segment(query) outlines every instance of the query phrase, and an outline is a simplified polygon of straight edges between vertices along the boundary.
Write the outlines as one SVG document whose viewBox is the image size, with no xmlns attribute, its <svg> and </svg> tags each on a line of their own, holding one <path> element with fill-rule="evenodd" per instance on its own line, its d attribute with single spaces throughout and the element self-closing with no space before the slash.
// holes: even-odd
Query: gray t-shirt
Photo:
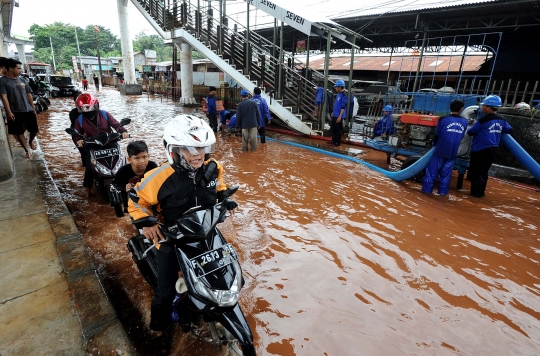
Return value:
<svg viewBox="0 0 540 356">
<path fill-rule="evenodd" d="M 6 76 L 0 77 L 0 94 L 7 94 L 7 96 L 10 107 L 11 112 L 28 112 L 33 111 L 32 106 L 28 102 L 27 97 L 27 93 L 32 93 L 30 86 L 24 80 L 19 77 L 12 79 Z"/>
</svg>

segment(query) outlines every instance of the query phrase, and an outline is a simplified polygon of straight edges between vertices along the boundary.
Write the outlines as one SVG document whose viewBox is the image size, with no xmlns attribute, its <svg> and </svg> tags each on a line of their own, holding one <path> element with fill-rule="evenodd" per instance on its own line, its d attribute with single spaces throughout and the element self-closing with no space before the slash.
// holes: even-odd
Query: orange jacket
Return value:
<svg viewBox="0 0 540 356">
<path fill-rule="evenodd" d="M 128 212 L 134 221 L 150 216 L 154 216 L 157 212 L 161 221 L 167 224 L 172 224 L 188 209 L 196 206 L 211 207 L 217 203 L 220 192 L 226 190 L 226 186 L 223 180 L 223 166 L 213 158 L 204 162 L 202 169 L 198 170 L 194 178 L 190 178 L 187 172 L 179 168 L 166 163 L 146 173 L 143 178 L 129 194 Z"/>
</svg>

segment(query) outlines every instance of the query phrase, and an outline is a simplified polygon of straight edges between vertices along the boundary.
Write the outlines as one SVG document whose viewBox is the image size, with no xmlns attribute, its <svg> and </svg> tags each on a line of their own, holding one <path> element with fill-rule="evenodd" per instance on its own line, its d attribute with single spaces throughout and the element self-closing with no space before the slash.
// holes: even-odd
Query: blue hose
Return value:
<svg viewBox="0 0 540 356">
<path fill-rule="evenodd" d="M 417 161 L 410 166 L 402 170 L 395 172 L 388 171 L 377 166 L 362 160 L 344 155 L 329 151 L 293 142 L 291 142 L 274 139 L 267 137 L 268 140 L 274 140 L 281 143 L 314 151 L 320 153 L 328 155 L 333 157 L 345 159 L 357 163 L 361 164 L 378 172 L 381 173 L 387 177 L 397 181 L 405 180 L 410 178 L 421 172 L 426 166 L 429 160 L 433 154 L 434 148 L 431 149 Z"/>
<path fill-rule="evenodd" d="M 510 152 L 518 159 L 521 164 L 523 164 L 536 179 L 540 181 L 540 166 L 520 145 L 515 141 L 513 137 L 507 134 L 503 134 L 501 137 L 501 141 Z"/>
</svg>

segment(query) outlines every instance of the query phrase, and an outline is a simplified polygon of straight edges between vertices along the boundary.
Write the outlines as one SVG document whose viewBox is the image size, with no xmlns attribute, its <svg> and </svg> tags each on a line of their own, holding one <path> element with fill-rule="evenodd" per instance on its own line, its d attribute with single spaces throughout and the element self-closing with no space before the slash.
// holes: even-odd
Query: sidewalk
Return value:
<svg viewBox="0 0 540 356">
<path fill-rule="evenodd" d="M 130 355 L 135 354 L 123 328 L 102 287 L 87 253 L 84 243 L 63 201 L 39 151 L 35 151 L 32 161 L 21 157 L 22 148 L 13 148 L 15 173 L 12 179 L 0 183 L 2 198 L 0 204 L 0 324 L 0 355 Z"/>
</svg>

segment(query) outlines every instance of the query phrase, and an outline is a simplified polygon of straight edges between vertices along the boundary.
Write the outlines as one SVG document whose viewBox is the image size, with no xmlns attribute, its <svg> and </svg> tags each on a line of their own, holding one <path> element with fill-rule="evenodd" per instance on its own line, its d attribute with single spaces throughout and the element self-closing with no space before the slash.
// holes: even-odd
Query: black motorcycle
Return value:
<svg viewBox="0 0 540 356">
<path fill-rule="evenodd" d="M 116 216 L 120 217 L 124 216 L 121 195 L 117 188 L 112 185 L 113 178 L 120 168 L 126 164 L 126 160 L 118 143 L 122 138 L 120 133 L 115 132 L 109 133 L 100 133 L 96 136 L 85 138 L 85 145 L 90 156 L 91 168 L 94 174 L 94 182 L 96 189 L 105 201 L 109 202 L 114 209 Z M 74 128 L 67 128 L 65 131 L 72 136 L 79 133 Z M 120 123 L 120 127 L 124 126 L 130 123 L 131 119 L 123 119 Z"/>
<path fill-rule="evenodd" d="M 191 332 L 199 337 L 205 337 L 201 330 L 207 330 L 213 345 L 219 350 L 225 345 L 230 355 L 255 355 L 252 332 L 246 319 L 238 303 L 239 294 L 244 282 L 237 254 L 233 246 L 227 242 L 217 227 L 218 223 L 224 222 L 229 213 L 221 202 L 209 209 L 198 207 L 190 209 L 172 226 L 158 225 L 166 239 L 160 242 L 174 245 L 182 275 L 176 284 L 177 293 L 173 305 L 172 319 L 178 322 L 184 332 Z M 129 239 L 128 248 L 142 275 L 155 292 L 157 287 L 157 252 L 154 244 L 142 234 Z M 148 217 L 137 221 L 137 227 L 152 226 L 158 223 L 156 217 Z M 239 186 L 234 186 L 224 191 L 224 197 L 228 197 L 235 193 Z M 201 325 L 201 322 L 206 324 L 207 328 Z"/>
</svg>

